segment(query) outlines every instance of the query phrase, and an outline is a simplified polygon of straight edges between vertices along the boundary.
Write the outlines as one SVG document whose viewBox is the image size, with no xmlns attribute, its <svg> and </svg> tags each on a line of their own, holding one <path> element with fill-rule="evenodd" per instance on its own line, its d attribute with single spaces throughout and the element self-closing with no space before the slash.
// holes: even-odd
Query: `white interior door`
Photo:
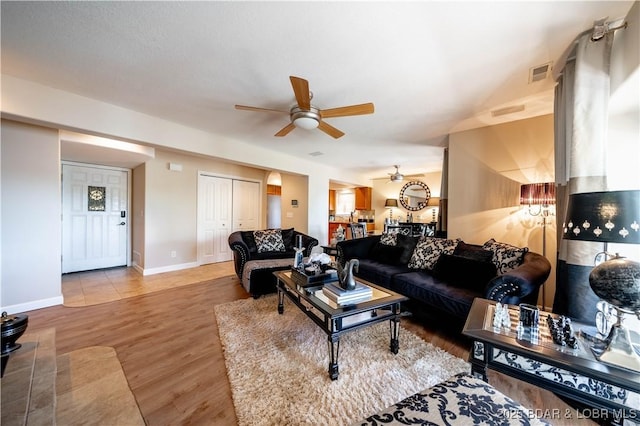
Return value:
<svg viewBox="0 0 640 426">
<path fill-rule="evenodd" d="M 233 187 L 231 179 L 214 177 L 201 174 L 198 181 L 198 258 L 199 263 L 203 264 L 227 261 L 232 259 L 232 253 L 228 244 L 228 237 L 232 230 L 232 193 Z"/>
<path fill-rule="evenodd" d="M 233 230 L 254 230 L 259 229 L 260 223 L 260 208 L 261 202 L 260 185 L 258 182 L 254 182 L 239 180 L 233 180 Z"/>
<path fill-rule="evenodd" d="M 64 273 L 127 265 L 128 229 L 128 172 L 122 169 L 62 164 L 62 228 L 63 245 L 62 272 Z"/>
</svg>

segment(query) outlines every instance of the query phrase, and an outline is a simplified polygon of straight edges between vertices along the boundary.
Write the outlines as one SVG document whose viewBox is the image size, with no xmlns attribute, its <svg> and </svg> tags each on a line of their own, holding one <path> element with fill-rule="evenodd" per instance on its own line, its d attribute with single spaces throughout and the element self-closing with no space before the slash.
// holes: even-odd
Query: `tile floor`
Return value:
<svg viewBox="0 0 640 426">
<path fill-rule="evenodd" d="M 62 277 L 62 290 L 64 302 L 64 306 L 73 307 L 88 306 L 140 295 L 169 288 L 196 283 L 235 274 L 233 262 L 229 261 L 176 271 L 144 276 L 132 267 L 123 267 L 65 274 Z"/>
</svg>

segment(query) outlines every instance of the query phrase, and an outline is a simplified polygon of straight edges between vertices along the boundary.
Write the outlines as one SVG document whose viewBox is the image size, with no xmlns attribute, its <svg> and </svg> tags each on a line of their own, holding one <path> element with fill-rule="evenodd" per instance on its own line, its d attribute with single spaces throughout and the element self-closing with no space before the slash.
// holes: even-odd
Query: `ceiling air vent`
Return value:
<svg viewBox="0 0 640 426">
<path fill-rule="evenodd" d="M 523 111 L 525 110 L 525 105 L 514 105 L 516 106 L 511 106 L 491 111 L 492 117 L 495 117 Z"/>
<path fill-rule="evenodd" d="M 545 80 L 549 75 L 552 68 L 552 62 L 551 62 L 530 68 L 529 77 L 529 83 Z"/>
</svg>

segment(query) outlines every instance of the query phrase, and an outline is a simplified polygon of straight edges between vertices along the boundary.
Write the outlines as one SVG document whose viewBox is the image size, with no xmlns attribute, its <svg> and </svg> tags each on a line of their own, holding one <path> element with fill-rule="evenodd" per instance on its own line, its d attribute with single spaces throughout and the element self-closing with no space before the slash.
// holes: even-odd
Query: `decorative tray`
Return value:
<svg viewBox="0 0 640 426">
<path fill-rule="evenodd" d="M 324 272 L 306 271 L 305 269 L 293 268 L 292 269 L 291 277 L 296 284 L 303 287 L 312 286 L 317 286 L 321 285 L 325 283 L 338 281 L 338 277 L 336 269 L 328 269 Z"/>
</svg>

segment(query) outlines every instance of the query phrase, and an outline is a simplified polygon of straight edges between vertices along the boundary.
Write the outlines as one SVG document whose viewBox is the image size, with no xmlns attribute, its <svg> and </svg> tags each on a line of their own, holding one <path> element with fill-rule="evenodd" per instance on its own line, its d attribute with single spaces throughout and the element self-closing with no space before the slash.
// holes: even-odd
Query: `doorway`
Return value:
<svg viewBox="0 0 640 426">
<path fill-rule="evenodd" d="M 130 171 L 126 169 L 62 162 L 62 273 L 66 273 L 121 266 L 128 266 L 129 236 L 129 217 L 128 212 Z"/>
</svg>

